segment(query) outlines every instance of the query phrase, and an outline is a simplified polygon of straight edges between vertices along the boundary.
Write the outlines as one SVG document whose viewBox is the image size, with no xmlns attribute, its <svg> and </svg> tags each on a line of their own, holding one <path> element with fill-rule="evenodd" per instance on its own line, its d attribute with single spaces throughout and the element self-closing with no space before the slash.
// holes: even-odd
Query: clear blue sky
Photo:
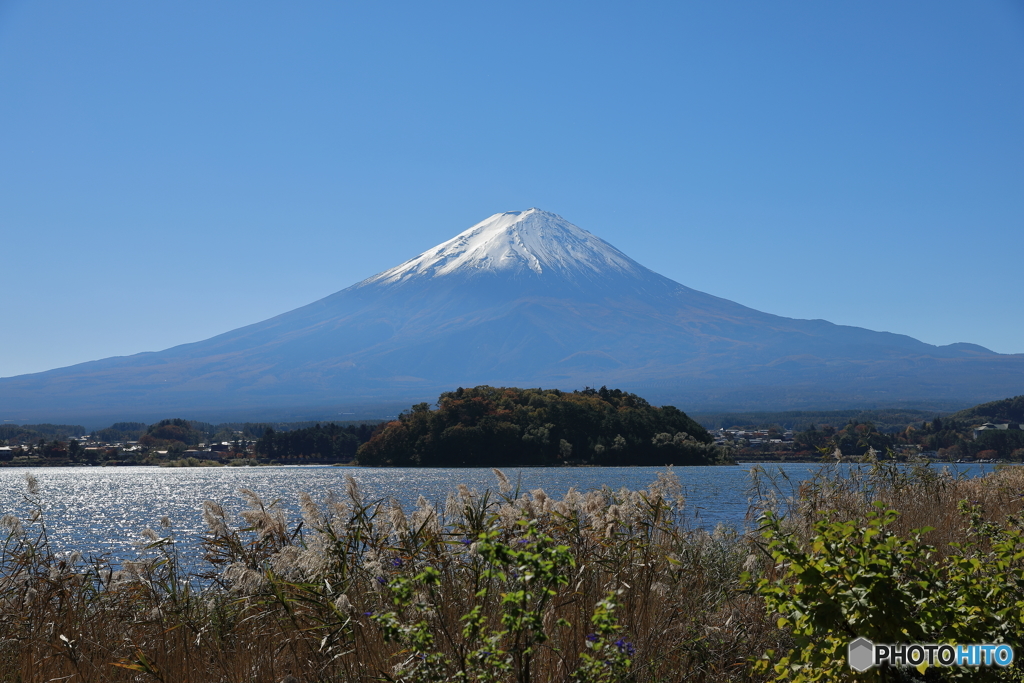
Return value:
<svg viewBox="0 0 1024 683">
<path fill-rule="evenodd" d="M 681 283 L 765 311 L 907 334 L 933 344 L 972 341 L 1002 352 L 1024 352 L 1024 3 L 1016 2 L 386 2 L 94 2 L 0 0 L 0 377 L 196 341 L 312 302 L 425 250 L 496 212 L 536 206 L 556 213 L 607 240 L 643 264 Z"/>
</svg>

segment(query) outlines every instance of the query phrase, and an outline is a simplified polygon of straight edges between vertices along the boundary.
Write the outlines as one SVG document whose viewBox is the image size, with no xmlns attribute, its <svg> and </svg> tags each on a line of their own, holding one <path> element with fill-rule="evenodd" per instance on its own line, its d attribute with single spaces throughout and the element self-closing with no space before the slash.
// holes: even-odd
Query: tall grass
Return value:
<svg viewBox="0 0 1024 683">
<path fill-rule="evenodd" d="M 33 511 L 26 519 L 0 519 L 0 681 L 312 682 L 317 681 L 730 681 L 768 679 L 770 671 L 754 672 L 750 664 L 767 652 L 788 652 L 795 640 L 743 573 L 777 583 L 789 580 L 759 534 L 720 528 L 711 533 L 689 526 L 678 480 L 668 471 L 645 490 L 570 491 L 558 500 L 541 490 L 521 491 L 497 470 L 496 490 L 479 492 L 460 486 L 440 509 L 421 498 L 414 509 L 404 511 L 397 502 L 367 500 L 350 476 L 343 491 L 319 501 L 300 496 L 301 516 L 291 520 L 279 505 L 243 489 L 247 508 L 234 520 L 215 501 L 206 502 L 202 558 L 183 558 L 170 520 L 144 532 L 142 558 L 113 568 L 103 559 L 55 553 L 49 543 L 38 485 L 29 477 L 26 497 Z M 867 524 L 875 500 L 900 511 L 893 528 L 898 535 L 927 524 L 929 541 L 944 553 L 970 537 L 981 515 L 988 524 L 1009 525 L 1021 510 L 1024 469 L 1006 469 L 984 479 L 966 480 L 926 468 L 898 469 L 876 463 L 848 472 L 825 468 L 814 480 L 790 487 L 760 471 L 752 492 L 754 509 L 774 509 L 788 535 L 807 545 L 822 518 Z M 967 500 L 975 517 L 962 513 Z"/>
<path fill-rule="evenodd" d="M 824 464 L 809 480 L 798 482 L 788 481 L 784 475 L 760 468 L 754 470 L 751 499 L 761 511 L 771 509 L 784 516 L 786 529 L 806 540 L 814 524 L 824 518 L 836 521 L 856 521 L 863 527 L 876 502 L 899 513 L 891 529 L 901 537 L 908 537 L 914 530 L 929 528 L 922 538 L 944 556 L 954 544 L 962 544 L 970 540 L 973 534 L 971 516 L 963 513 L 961 502 L 980 509 L 985 521 L 999 525 L 1013 524 L 1024 510 L 1024 467 L 1010 465 L 1001 467 L 989 476 L 970 478 L 946 466 L 940 467 L 924 462 L 905 466 L 889 460 L 879 460 L 871 453 L 864 461 L 851 466 L 834 463 Z"/>
<path fill-rule="evenodd" d="M 395 501 L 366 501 L 351 476 L 344 493 L 318 502 L 301 496 L 301 519 L 289 520 L 279 506 L 244 490 L 247 506 L 240 520 L 232 520 L 216 502 L 205 503 L 204 559 L 199 569 L 185 572 L 171 525 L 145 532 L 148 558 L 112 570 L 102 561 L 53 553 L 47 540 L 38 490 L 32 482 L 27 496 L 37 510 L 28 520 L 5 519 L 6 538 L 1 557 L 0 681 L 282 681 L 457 680 L 549 681 L 598 679 L 613 670 L 639 681 L 700 680 L 746 680 L 746 661 L 781 638 L 755 597 L 739 590 L 739 572 L 753 550 L 748 540 L 724 529 L 711 534 L 686 526 L 678 481 L 667 473 L 645 491 L 570 491 L 558 501 L 539 490 L 520 492 L 499 472 L 497 491 L 474 492 L 461 485 L 439 510 L 422 498 L 415 509 L 403 510 Z M 429 639 L 429 652 L 417 640 L 417 633 Z"/>
</svg>

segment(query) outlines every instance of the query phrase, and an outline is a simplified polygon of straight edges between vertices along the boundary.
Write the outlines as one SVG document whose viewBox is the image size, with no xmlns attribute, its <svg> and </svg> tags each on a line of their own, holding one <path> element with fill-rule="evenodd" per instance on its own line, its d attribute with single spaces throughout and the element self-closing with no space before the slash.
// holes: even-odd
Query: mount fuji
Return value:
<svg viewBox="0 0 1024 683">
<path fill-rule="evenodd" d="M 677 403 L 686 410 L 823 407 L 949 402 L 966 404 L 1024 393 L 1024 355 L 1002 355 L 973 344 L 934 346 L 903 335 L 772 315 L 689 288 L 649 270 L 604 241 L 553 213 L 533 209 L 497 214 L 412 259 L 318 301 L 267 320 L 202 341 L 160 351 L 94 361 L 40 373 L 0 379 L 0 419 L 153 419 L 175 414 L 272 418 L 351 408 L 434 399 L 440 391 L 479 384 L 573 388 L 607 385 L 637 392 L 654 402 Z"/>
</svg>

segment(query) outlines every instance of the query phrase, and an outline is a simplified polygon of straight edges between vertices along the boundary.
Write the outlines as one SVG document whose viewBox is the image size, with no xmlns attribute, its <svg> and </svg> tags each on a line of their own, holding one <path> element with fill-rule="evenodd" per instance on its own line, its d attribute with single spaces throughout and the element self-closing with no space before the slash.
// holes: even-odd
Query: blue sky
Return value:
<svg viewBox="0 0 1024 683">
<path fill-rule="evenodd" d="M 937 345 L 968 340 L 1004 353 L 1024 351 L 1024 4 L 1017 2 L 648 2 L 475 3 L 51 2 L 3 1 L 0 12 L 0 377 L 193 342 L 301 306 L 411 257 L 496 212 L 536 206 L 557 213 L 612 243 L 639 262 L 688 286 L 765 311 L 903 333 Z"/>
</svg>

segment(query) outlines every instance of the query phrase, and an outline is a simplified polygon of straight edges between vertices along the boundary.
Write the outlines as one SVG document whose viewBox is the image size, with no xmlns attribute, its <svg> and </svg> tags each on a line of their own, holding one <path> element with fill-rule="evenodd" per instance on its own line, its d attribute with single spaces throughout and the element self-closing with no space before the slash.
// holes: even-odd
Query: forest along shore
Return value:
<svg viewBox="0 0 1024 683">
<path fill-rule="evenodd" d="M 445 410 L 418 403 L 396 420 L 330 422 L 212 423 L 174 418 L 151 424 L 123 422 L 90 432 L 80 425 L 0 425 L 0 466 L 145 465 L 205 466 L 275 464 L 333 464 L 359 462 L 358 451 L 376 435 L 378 439 L 360 463 L 369 465 L 504 466 L 519 465 L 638 464 L 646 458 L 656 465 L 734 462 L 817 462 L 823 459 L 857 461 L 873 450 L 876 456 L 905 462 L 924 458 L 941 462 L 1024 462 L 1024 396 L 986 403 L 951 414 L 906 409 L 737 413 L 687 416 L 681 412 L 647 432 L 599 426 L 571 415 L 578 405 L 594 404 L 618 411 L 625 399 L 641 414 L 652 407 L 636 396 L 608 389 L 565 392 L 479 387 L 441 395 Z M 519 425 L 510 420 L 510 403 L 551 402 L 570 408 L 564 424 L 529 418 Z M 509 457 L 495 458 L 490 453 L 510 449 L 509 425 L 517 438 Z M 410 435 L 423 440 L 423 446 L 407 443 Z"/>
</svg>

